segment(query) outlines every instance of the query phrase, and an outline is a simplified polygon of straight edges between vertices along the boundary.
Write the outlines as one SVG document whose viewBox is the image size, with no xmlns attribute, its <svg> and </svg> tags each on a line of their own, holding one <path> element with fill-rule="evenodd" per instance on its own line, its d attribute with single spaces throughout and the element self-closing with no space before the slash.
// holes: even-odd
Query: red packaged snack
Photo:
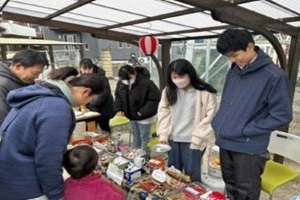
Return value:
<svg viewBox="0 0 300 200">
<path fill-rule="evenodd" d="M 185 188 L 183 192 L 187 198 L 189 200 L 195 200 L 199 199 L 199 195 L 200 196 L 208 191 L 203 187 L 197 184 L 193 183 L 191 184 L 187 187 Z"/>
<path fill-rule="evenodd" d="M 208 200 L 226 200 L 226 198 L 224 194 L 214 191 L 210 194 L 209 193 Z"/>
<path fill-rule="evenodd" d="M 149 180 L 142 180 L 140 184 L 143 189 L 147 191 L 151 191 L 155 189 L 157 187 L 157 183 L 156 185 L 153 181 Z"/>
<path fill-rule="evenodd" d="M 92 145 L 92 139 L 88 137 L 85 138 L 73 141 L 73 142 L 70 144 L 74 146 L 81 145 Z"/>
</svg>

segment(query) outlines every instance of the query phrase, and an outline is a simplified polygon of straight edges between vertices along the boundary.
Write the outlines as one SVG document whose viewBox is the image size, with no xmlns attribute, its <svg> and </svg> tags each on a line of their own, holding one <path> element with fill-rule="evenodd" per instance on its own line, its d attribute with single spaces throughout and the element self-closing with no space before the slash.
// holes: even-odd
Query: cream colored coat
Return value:
<svg viewBox="0 0 300 200">
<path fill-rule="evenodd" d="M 213 132 L 211 125 L 211 121 L 215 114 L 217 106 L 216 99 L 216 95 L 211 93 L 207 91 L 203 91 L 197 90 L 196 96 L 197 94 L 195 109 L 195 114 L 194 123 L 192 131 L 191 146 L 192 149 L 198 149 L 203 150 L 207 145 L 211 137 L 214 137 Z M 171 118 L 172 106 L 169 105 L 166 95 L 166 89 L 164 89 L 162 93 L 161 99 L 159 104 L 157 116 L 158 117 L 157 132 L 159 136 L 159 142 L 168 142 L 169 139 L 172 133 L 172 120 Z"/>
</svg>

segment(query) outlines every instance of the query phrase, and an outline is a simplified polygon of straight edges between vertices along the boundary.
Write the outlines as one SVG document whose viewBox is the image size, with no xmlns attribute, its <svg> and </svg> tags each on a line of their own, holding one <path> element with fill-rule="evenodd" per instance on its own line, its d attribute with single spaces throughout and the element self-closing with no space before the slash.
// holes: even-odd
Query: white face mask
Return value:
<svg viewBox="0 0 300 200">
<path fill-rule="evenodd" d="M 122 83 L 126 85 L 131 85 L 136 81 L 133 79 L 129 79 L 131 80 L 121 80 Z"/>
<path fill-rule="evenodd" d="M 176 78 L 178 79 L 172 79 L 173 82 L 177 87 L 178 88 L 182 89 L 186 87 L 190 84 L 190 79 L 188 78 L 180 79 Z"/>
<path fill-rule="evenodd" d="M 125 85 L 129 85 L 129 81 L 127 80 L 121 80 L 121 82 Z"/>
</svg>

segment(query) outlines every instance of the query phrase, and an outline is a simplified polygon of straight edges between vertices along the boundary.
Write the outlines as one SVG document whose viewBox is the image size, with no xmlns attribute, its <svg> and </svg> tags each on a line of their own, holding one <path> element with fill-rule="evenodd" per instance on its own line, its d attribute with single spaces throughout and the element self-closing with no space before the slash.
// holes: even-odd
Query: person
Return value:
<svg viewBox="0 0 300 200">
<path fill-rule="evenodd" d="M 144 150 L 148 156 L 150 156 L 150 152 L 147 145 L 151 137 L 150 132 L 151 125 L 155 118 L 157 111 L 158 105 L 160 98 L 160 91 L 153 81 L 150 80 L 150 76 L 149 72 L 146 68 L 142 67 L 133 67 L 129 65 L 123 65 L 119 70 L 118 74 L 120 79 L 117 83 L 115 94 L 115 102 L 114 106 L 116 114 L 117 115 L 121 116 L 125 115 L 130 121 L 130 125 L 132 130 L 133 135 L 133 139 L 132 148 L 140 148 Z"/>
<path fill-rule="evenodd" d="M 250 32 L 244 29 L 226 29 L 219 37 L 217 43 L 217 50 L 228 58 L 232 63 L 227 75 L 223 91 L 220 107 L 212 122 L 212 126 L 215 132 L 216 138 L 216 143 L 220 148 L 220 153 L 221 169 L 227 194 L 230 200 L 258 200 L 260 195 L 261 187 L 261 178 L 268 155 L 267 150 L 271 132 L 290 122 L 292 118 L 291 98 L 288 78 L 284 71 L 273 63 L 271 58 L 258 47 L 255 43 Z"/>
<path fill-rule="evenodd" d="M 98 124 L 101 129 L 102 130 L 108 133 L 110 133 L 111 132 L 109 124 L 109 120 L 114 116 L 113 101 L 114 103 L 113 97 L 108 79 L 105 75 L 105 71 L 101 68 L 100 69 L 97 65 L 93 64 L 92 60 L 88 58 L 85 58 L 80 61 L 80 70 L 81 74 L 90 73 L 95 73 L 102 77 L 104 77 L 106 81 L 105 82 L 105 89 L 101 96 L 100 96 L 95 100 L 86 105 L 87 108 L 92 111 L 95 111 L 101 114 L 97 121 Z"/>
<path fill-rule="evenodd" d="M 0 126 L 10 109 L 7 103 L 6 99 L 7 95 L 11 90 L 26 86 L 33 83 L 36 78 L 43 72 L 44 67 L 48 65 L 48 61 L 44 53 L 29 49 L 25 50 L 22 50 L 18 52 L 13 56 L 11 65 L 7 65 L 4 63 L 0 63 Z"/>
<path fill-rule="evenodd" d="M 158 115 L 157 133 L 159 136 L 160 143 L 170 143 L 171 149 L 169 153 L 168 166 L 173 166 L 179 170 L 182 170 L 191 177 L 191 181 L 201 181 L 201 168 L 202 158 L 210 137 L 213 133 L 210 123 L 215 113 L 216 107 L 216 90 L 211 86 L 199 78 L 192 64 L 188 61 L 184 59 L 178 59 L 171 62 L 167 69 L 167 84 L 162 93 L 162 97 L 158 109 Z"/>
<path fill-rule="evenodd" d="M 68 67 L 64 67 L 58 68 L 53 70 L 49 73 L 47 78 L 49 79 L 58 80 L 62 80 L 68 83 L 69 81 L 73 79 L 79 74 L 76 68 L 66 66 Z"/>
<path fill-rule="evenodd" d="M 39 199 L 46 198 L 50 200 L 56 200 L 63 197 L 63 188 L 62 165 L 63 155 L 75 126 L 75 116 L 72 107 L 85 104 L 96 98 L 103 90 L 103 79 L 95 74 L 84 74 L 71 80 L 67 83 L 61 80 L 50 80 L 14 90 L 8 94 L 8 103 L 12 108 L 3 122 L 0 128 L 1 137 L 0 148 L 0 195 L 2 200 L 19 199 Z"/>
<path fill-rule="evenodd" d="M 120 190 L 109 181 L 101 176 L 99 173 L 95 172 L 96 167 L 98 163 L 98 153 L 91 147 L 87 145 L 81 145 L 73 148 L 69 150 L 64 154 L 63 163 L 64 167 L 71 177 L 65 181 L 64 196 L 64 200 L 85 200 L 83 199 L 92 200 L 107 200 L 111 199 L 116 200 L 124 200 L 125 196 Z"/>
</svg>

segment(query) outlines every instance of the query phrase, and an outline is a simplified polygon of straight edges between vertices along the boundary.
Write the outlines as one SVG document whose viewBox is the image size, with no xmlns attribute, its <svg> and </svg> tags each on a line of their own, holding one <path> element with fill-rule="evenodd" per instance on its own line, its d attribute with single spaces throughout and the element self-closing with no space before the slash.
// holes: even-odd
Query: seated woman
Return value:
<svg viewBox="0 0 300 200">
<path fill-rule="evenodd" d="M 118 190 L 116 186 L 115 186 L 107 180 L 103 179 L 100 174 L 93 172 L 96 168 L 98 161 L 98 155 L 96 151 L 91 147 L 87 145 L 83 145 L 81 146 L 77 146 L 74 148 L 67 151 L 64 155 L 63 165 L 68 173 L 72 176 L 65 181 L 64 200 L 86 200 L 84 199 L 92 200 L 121 200 L 125 199 L 124 194 Z"/>
</svg>

